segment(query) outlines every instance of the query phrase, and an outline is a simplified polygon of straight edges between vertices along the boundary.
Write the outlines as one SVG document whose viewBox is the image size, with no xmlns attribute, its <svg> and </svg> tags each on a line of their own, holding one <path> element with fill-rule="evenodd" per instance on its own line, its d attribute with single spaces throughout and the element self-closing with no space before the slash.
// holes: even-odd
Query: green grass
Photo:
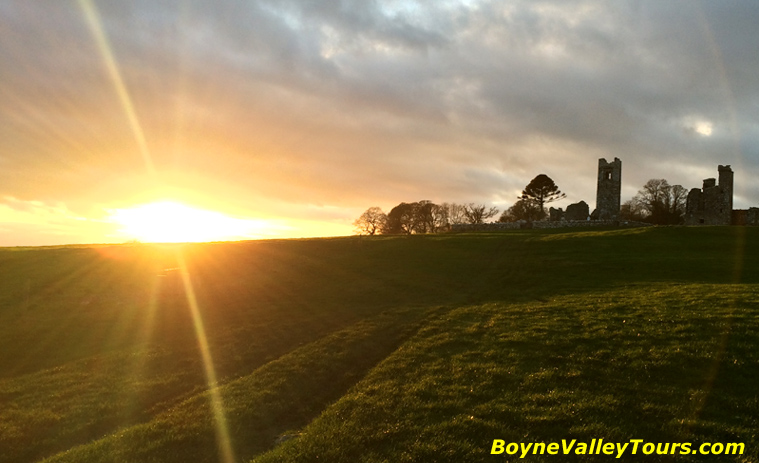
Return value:
<svg viewBox="0 0 759 463">
<path fill-rule="evenodd" d="M 355 387 L 304 430 L 302 436 L 255 460 L 261 462 L 331 461 L 458 462 L 487 461 L 493 439 L 529 443 L 575 439 L 586 442 L 601 438 L 615 443 L 637 438 L 652 442 L 744 442 L 750 451 L 746 461 L 757 461 L 759 406 L 756 387 L 759 353 L 754 347 L 759 326 L 759 289 L 755 286 L 679 285 L 552 298 L 546 302 L 518 304 L 493 303 L 455 309 L 434 320 L 375 369 Z M 529 461 L 555 461 L 557 456 L 532 456 Z M 573 461 L 563 455 L 559 461 Z"/>
<path fill-rule="evenodd" d="M 251 374 L 219 387 L 224 413 L 236 454 L 248 457 L 269 449 L 281 433 L 305 426 L 308 420 L 338 398 L 354 384 L 373 366 L 397 348 L 403 339 L 416 329 L 425 312 L 405 310 L 376 316 L 285 355 L 256 370 Z M 165 462 L 214 461 L 217 455 L 215 436 L 216 423 L 209 393 L 195 396 L 160 414 L 148 423 L 131 427 L 86 446 L 78 447 L 49 460 L 57 462 L 103 461 L 160 461 Z"/>
<path fill-rule="evenodd" d="M 483 234 L 326 239 L 163 246 L 151 245 L 0 249 L 0 463 L 49 461 L 218 461 L 216 421 L 180 267 L 183 259 L 202 316 L 236 461 L 482 461 L 508 458 L 488 455 L 493 439 L 520 442 L 555 442 L 565 438 L 617 440 L 746 442 L 744 457 L 710 457 L 711 461 L 758 461 L 759 340 L 759 230 L 750 228 L 683 227 L 595 231 L 538 230 Z M 530 461 L 571 461 L 563 456 L 529 456 Z M 274 442 L 282 434 L 299 436 L 278 446 Z"/>
</svg>

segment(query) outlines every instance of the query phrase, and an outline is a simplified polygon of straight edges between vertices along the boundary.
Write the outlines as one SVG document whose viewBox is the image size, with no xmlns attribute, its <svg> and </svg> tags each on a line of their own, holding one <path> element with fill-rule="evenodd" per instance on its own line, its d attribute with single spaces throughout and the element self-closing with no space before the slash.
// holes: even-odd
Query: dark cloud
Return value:
<svg viewBox="0 0 759 463">
<path fill-rule="evenodd" d="M 576 200 L 594 203 L 596 159 L 620 157 L 624 164 L 624 194 L 633 194 L 648 178 L 666 177 L 689 188 L 696 186 L 720 164 L 735 165 L 738 206 L 759 204 L 758 192 L 748 180 L 759 175 L 759 33 L 759 4 L 752 1 L 699 2 L 488 1 L 263 0 L 258 2 L 157 1 L 94 2 L 158 172 L 157 178 L 136 184 L 178 182 L 174 187 L 192 188 L 190 181 L 215 185 L 220 199 L 245 209 L 246 197 L 258 199 L 248 208 L 269 213 L 286 205 L 292 211 L 345 210 L 347 215 L 375 204 L 388 208 L 401 201 L 421 199 L 507 203 L 536 173 L 547 172 Z M 96 190 L 104 202 L 128 194 L 127 184 L 113 189 L 112 199 L 100 184 L 147 175 L 132 129 L 79 3 L 18 1 L 0 4 L 0 193 L 31 200 L 82 202 Z"/>
</svg>

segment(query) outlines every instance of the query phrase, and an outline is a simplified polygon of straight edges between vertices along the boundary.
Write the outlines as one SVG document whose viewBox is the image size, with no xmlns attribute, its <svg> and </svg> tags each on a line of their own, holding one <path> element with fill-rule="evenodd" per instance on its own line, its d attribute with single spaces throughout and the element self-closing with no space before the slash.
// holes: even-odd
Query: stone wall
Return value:
<svg viewBox="0 0 759 463">
<path fill-rule="evenodd" d="M 571 228 L 581 228 L 610 226 L 621 227 L 634 227 L 651 226 L 651 224 L 641 222 L 609 220 L 584 220 L 580 221 L 540 221 L 529 223 L 524 221 L 503 223 L 468 224 L 452 225 L 450 232 L 493 231 L 515 229 L 548 229 Z"/>
<path fill-rule="evenodd" d="M 759 208 L 753 207 L 746 210 L 732 210 L 732 225 L 740 225 L 742 226 L 749 225 L 755 226 L 759 225 Z"/>
<path fill-rule="evenodd" d="M 747 225 L 759 225 L 759 208 L 753 207 L 748 209 L 747 214 Z"/>
</svg>

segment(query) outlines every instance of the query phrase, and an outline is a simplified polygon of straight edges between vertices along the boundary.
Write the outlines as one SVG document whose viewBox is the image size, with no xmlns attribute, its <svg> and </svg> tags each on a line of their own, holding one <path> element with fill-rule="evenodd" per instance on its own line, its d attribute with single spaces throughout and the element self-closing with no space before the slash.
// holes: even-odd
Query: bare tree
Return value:
<svg viewBox="0 0 759 463">
<path fill-rule="evenodd" d="M 688 191 L 680 185 L 670 185 L 666 179 L 649 179 L 636 196 L 629 201 L 631 208 L 631 213 L 636 210 L 643 220 L 658 224 L 678 224 L 682 223 Z"/>
<path fill-rule="evenodd" d="M 378 207 L 369 207 L 359 218 L 355 220 L 353 224 L 357 232 L 360 234 L 374 235 L 382 231 L 387 221 L 387 215 Z"/>
<path fill-rule="evenodd" d="M 447 223 L 451 225 L 456 225 L 468 223 L 467 218 L 465 212 L 466 206 L 460 204 L 452 203 L 444 203 L 440 206 L 446 209 Z"/>
<path fill-rule="evenodd" d="M 487 206 L 482 204 L 476 205 L 473 202 L 464 207 L 464 214 L 469 224 L 481 224 L 498 214 L 499 210 L 495 207 L 487 208 Z"/>
<path fill-rule="evenodd" d="M 620 214 L 620 218 L 623 220 L 644 221 L 649 214 L 647 210 L 639 202 L 634 199 L 630 199 L 621 205 Z"/>
<path fill-rule="evenodd" d="M 682 219 L 685 215 L 688 191 L 687 189 L 680 185 L 673 185 L 670 191 L 671 203 L 671 213 L 677 217 Z"/>
<path fill-rule="evenodd" d="M 434 226 L 434 231 L 437 232 L 441 230 L 445 230 L 449 228 L 450 224 L 449 217 L 449 209 L 444 205 L 434 205 L 431 211 L 432 218 L 432 222 Z"/>
<path fill-rule="evenodd" d="M 415 223 L 414 230 L 418 233 L 434 233 L 436 230 L 436 219 L 438 206 L 430 201 L 426 200 L 423 200 L 416 203 L 414 208 L 415 216 Z"/>
<path fill-rule="evenodd" d="M 649 179 L 644 185 L 642 189 L 638 192 L 637 196 L 639 200 L 650 212 L 655 205 L 663 205 L 669 196 L 669 191 L 671 187 L 666 179 Z"/>
</svg>

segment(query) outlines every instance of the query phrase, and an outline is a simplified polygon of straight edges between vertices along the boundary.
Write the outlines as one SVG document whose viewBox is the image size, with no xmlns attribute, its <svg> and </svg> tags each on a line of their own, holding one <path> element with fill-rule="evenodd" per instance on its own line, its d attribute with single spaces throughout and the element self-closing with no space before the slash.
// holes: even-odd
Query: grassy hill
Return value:
<svg viewBox="0 0 759 463">
<path fill-rule="evenodd" d="M 520 455 L 490 455 L 493 439 L 523 443 L 643 439 L 647 442 L 745 442 L 743 456 L 708 456 L 709 461 L 759 461 L 759 228 L 705 227 L 593 231 L 537 230 L 483 234 L 323 239 L 177 245 L 139 245 L 0 249 L 0 462 L 203 461 L 382 461 L 516 461 Z M 654 455 L 636 455 L 652 461 L 700 461 L 696 455 Z M 588 457 L 530 455 L 524 461 L 585 461 Z"/>
</svg>

